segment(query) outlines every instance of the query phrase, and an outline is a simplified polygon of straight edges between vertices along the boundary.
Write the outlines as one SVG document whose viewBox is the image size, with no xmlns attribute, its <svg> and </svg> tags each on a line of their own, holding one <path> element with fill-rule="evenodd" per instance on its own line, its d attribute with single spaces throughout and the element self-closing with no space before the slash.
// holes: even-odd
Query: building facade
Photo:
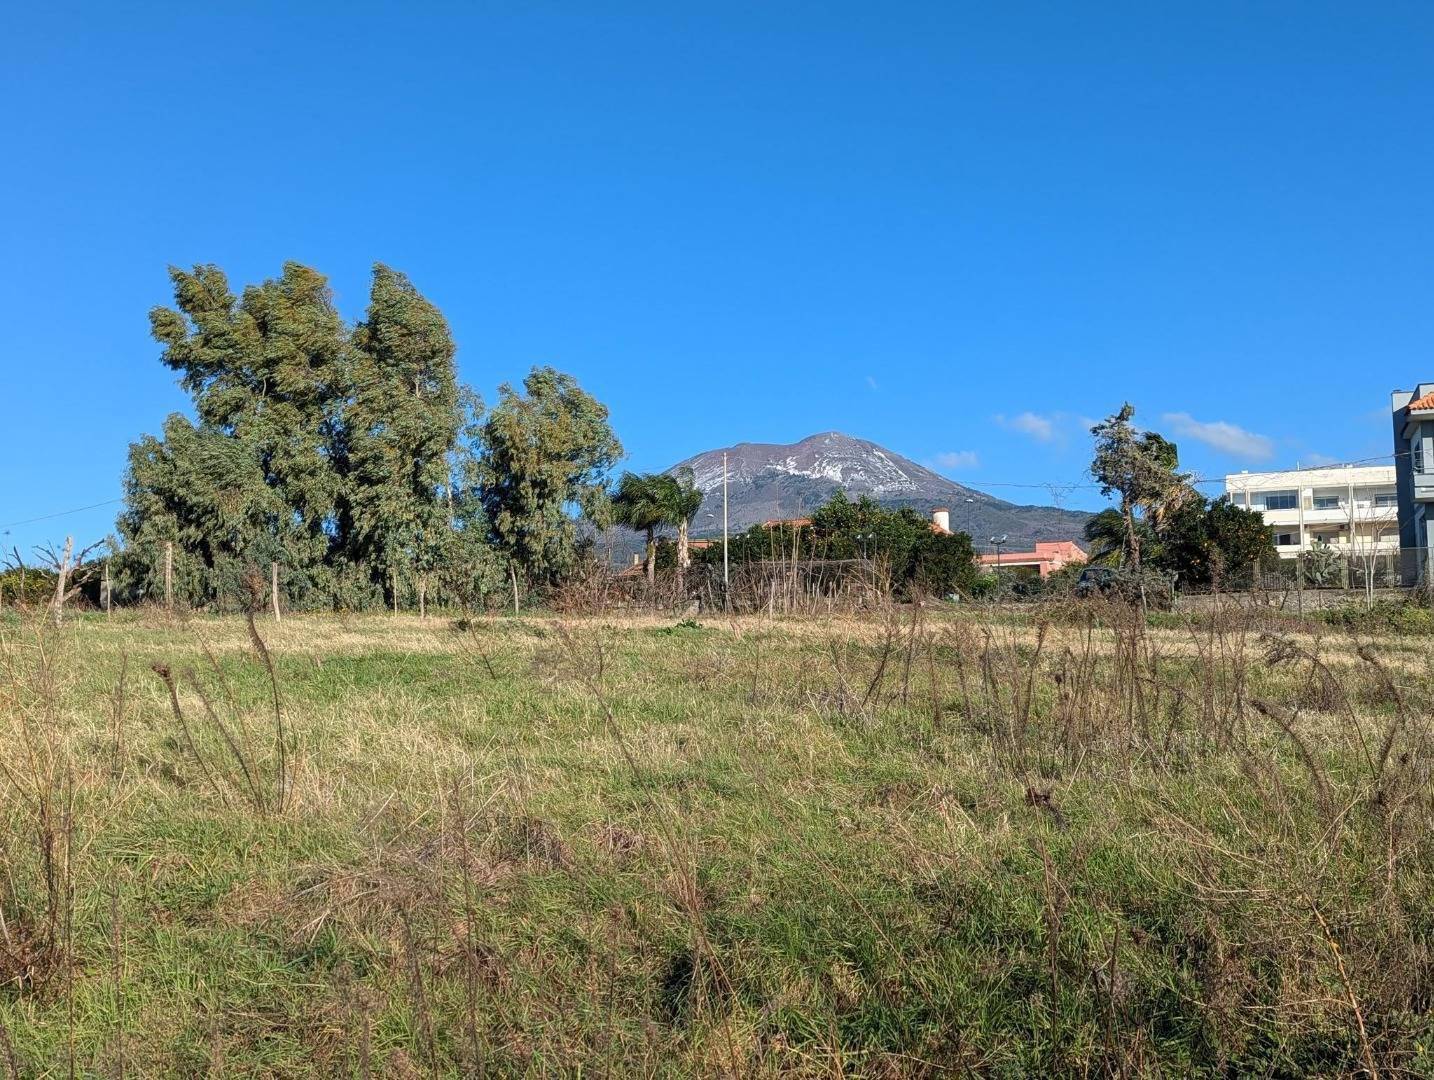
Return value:
<svg viewBox="0 0 1434 1080">
<path fill-rule="evenodd" d="M 1389 465 L 1371 466 L 1343 466 L 1268 472 L 1243 472 L 1225 477 L 1225 493 L 1235 505 L 1261 512 L 1264 522 L 1274 528 L 1276 549 L 1282 558 L 1293 558 L 1317 548 L 1325 548 L 1350 558 L 1397 554 L 1400 547 L 1400 515 L 1395 466 Z"/>
<path fill-rule="evenodd" d="M 1033 551 L 998 552 L 978 555 L 978 564 L 983 571 L 1009 573 L 1014 575 L 1044 578 L 1068 565 L 1084 563 L 1089 556 L 1072 541 L 1036 542 Z"/>
<path fill-rule="evenodd" d="M 1434 567 L 1431 563 L 1431 527 L 1434 523 L 1434 383 L 1421 383 L 1412 391 L 1394 391 L 1391 400 L 1394 457 L 1397 480 L 1399 533 L 1403 556 L 1401 560 L 1401 577 L 1405 585 L 1415 585 L 1431 576 Z"/>
</svg>

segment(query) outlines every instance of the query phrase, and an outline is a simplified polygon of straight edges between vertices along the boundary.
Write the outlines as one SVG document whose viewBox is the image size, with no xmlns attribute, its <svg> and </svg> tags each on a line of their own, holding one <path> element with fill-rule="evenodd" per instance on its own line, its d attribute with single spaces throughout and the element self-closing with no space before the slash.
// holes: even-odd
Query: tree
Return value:
<svg viewBox="0 0 1434 1080">
<path fill-rule="evenodd" d="M 974 547 L 967 533 L 934 533 L 929 520 L 910 508 L 886 509 L 865 495 L 853 502 L 840 490 L 828 502 L 811 513 L 810 524 L 769 528 L 758 524 L 730 541 L 730 557 L 738 563 L 788 559 L 799 553 L 807 557 L 842 561 L 863 559 L 885 567 L 892 589 L 900 595 L 970 593 L 976 588 L 978 576 Z M 702 553 L 704 559 L 720 564 L 722 550 L 715 545 Z"/>
<path fill-rule="evenodd" d="M 1089 546 L 1088 561 L 1095 565 L 1118 565 L 1126 549 L 1127 542 L 1126 521 L 1120 510 L 1108 507 L 1095 514 L 1086 522 L 1083 535 Z M 1141 551 L 1147 553 L 1153 550 L 1157 542 L 1155 532 L 1146 521 L 1137 518 L 1136 527 L 1140 534 Z"/>
<path fill-rule="evenodd" d="M 638 474 L 624 472 L 612 497 L 612 506 L 615 522 L 645 535 L 644 571 L 649 583 L 655 581 L 656 555 L 656 534 L 658 529 L 668 522 L 669 509 L 663 488 L 663 474 Z"/>
<path fill-rule="evenodd" d="M 1188 498 L 1188 477 L 1176 472 L 1178 461 L 1175 445 L 1155 433 L 1139 432 L 1131 422 L 1136 411 L 1127 401 L 1117 413 L 1091 428 L 1096 443 L 1090 474 L 1100 484 L 1103 495 L 1119 494 L 1124 532 L 1123 552 L 1133 569 L 1139 570 L 1141 561 L 1141 536 L 1137 526 L 1137 510 L 1158 519 L 1166 507 L 1176 505 Z"/>
<path fill-rule="evenodd" d="M 646 535 L 645 573 L 650 583 L 655 579 L 658 529 L 675 526 L 677 533 L 675 564 L 680 590 L 690 561 L 688 536 L 691 520 L 702 504 L 703 494 L 696 488 L 690 469 L 677 474 L 662 473 L 644 474 L 624 473 L 612 497 L 612 504 L 616 522 Z"/>
<path fill-rule="evenodd" d="M 340 480 L 335 458 L 336 419 L 343 399 L 347 338 L 323 275 L 297 263 L 286 263 L 280 277 L 248 288 L 236 299 L 218 267 L 201 265 L 188 272 L 171 267 L 176 307 L 150 311 L 152 336 L 165 347 L 160 359 L 181 374 L 180 384 L 193 397 L 197 425 L 176 413 L 166 421 L 163 440 L 147 436 L 131 447 L 126 487 L 127 505 L 117 524 L 128 549 L 124 568 L 132 587 L 154 594 L 159 543 L 173 544 L 182 595 L 193 601 L 211 599 L 247 564 L 283 560 L 292 580 L 320 589 L 332 584 L 327 561 L 336 535 L 336 511 Z"/>
<path fill-rule="evenodd" d="M 386 580 L 397 584 L 399 571 L 416 573 L 422 608 L 430 574 L 439 568 L 454 524 L 450 461 L 464 418 L 454 366 L 455 346 L 443 314 L 416 290 L 406 276 L 378 263 L 374 269 L 370 305 L 365 319 L 353 329 L 350 377 L 351 398 L 343 415 L 345 494 L 349 559 L 369 566 L 381 591 Z"/>
<path fill-rule="evenodd" d="M 1179 509 L 1166 515 L 1159 535 L 1159 551 L 1154 561 L 1159 568 L 1178 577 L 1178 581 L 1191 586 L 1205 586 L 1242 577 L 1249 567 L 1275 555 L 1272 527 L 1265 525 L 1259 512 L 1237 507 L 1224 497 L 1211 503 L 1197 493 L 1193 498 L 1187 498 Z"/>
<path fill-rule="evenodd" d="M 689 529 L 692 520 L 699 510 L 703 501 L 703 493 L 696 487 L 693 471 L 689 468 L 667 476 L 667 483 L 663 486 L 668 520 L 677 526 L 677 574 L 679 591 L 684 587 L 686 570 L 690 566 L 689 541 Z"/>
<path fill-rule="evenodd" d="M 401 570 L 415 576 L 422 608 L 430 581 L 456 557 L 476 558 L 474 543 L 491 532 L 476 497 L 476 471 L 471 445 L 482 403 L 456 383 L 453 342 L 443 315 L 401 273 L 376 265 L 366 318 L 349 330 L 337 312 L 322 274 L 289 262 L 280 277 L 246 289 L 236 298 L 217 266 L 171 269 L 176 305 L 151 311 L 152 335 L 164 346 L 162 361 L 180 374 L 180 384 L 194 399 L 194 421 L 176 413 L 166 420 L 161 437 L 146 435 L 131 446 L 119 529 L 125 547 L 116 561 L 116 585 L 132 594 L 158 596 L 165 553 L 172 548 L 176 595 L 191 603 L 213 602 L 239 590 L 245 576 L 280 561 L 290 603 L 363 605 L 380 599 Z"/>
<path fill-rule="evenodd" d="M 530 584 L 553 585 L 578 561 L 577 530 L 573 510 L 600 527 L 606 526 L 610 510 L 604 479 L 623 451 L 608 422 L 608 409 L 580 388 L 573 377 L 548 367 L 534 368 L 524 381 L 522 393 L 505 383 L 499 389 L 499 400 L 481 426 L 481 447 L 474 474 L 493 541 Z"/>
<path fill-rule="evenodd" d="M 1210 504 L 1206 517 L 1211 543 L 1220 560 L 1218 571 L 1226 581 L 1237 574 L 1241 576 L 1251 567 L 1279 559 L 1274 540 L 1274 528 L 1265 524 L 1261 512 L 1236 505 L 1225 495 Z"/>
</svg>

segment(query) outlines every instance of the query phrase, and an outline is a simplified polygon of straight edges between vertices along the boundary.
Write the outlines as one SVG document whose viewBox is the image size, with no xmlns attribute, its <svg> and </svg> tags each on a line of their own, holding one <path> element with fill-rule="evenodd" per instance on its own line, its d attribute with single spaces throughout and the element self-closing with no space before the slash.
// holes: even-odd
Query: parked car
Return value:
<svg viewBox="0 0 1434 1080">
<path fill-rule="evenodd" d="M 1140 603 L 1143 599 L 1147 607 L 1168 611 L 1173 605 L 1173 587 L 1169 578 L 1155 571 L 1135 571 L 1119 568 L 1100 566 L 1089 566 L 1082 570 L 1074 589 L 1076 596 L 1083 598 L 1102 596 L 1130 603 Z"/>
</svg>

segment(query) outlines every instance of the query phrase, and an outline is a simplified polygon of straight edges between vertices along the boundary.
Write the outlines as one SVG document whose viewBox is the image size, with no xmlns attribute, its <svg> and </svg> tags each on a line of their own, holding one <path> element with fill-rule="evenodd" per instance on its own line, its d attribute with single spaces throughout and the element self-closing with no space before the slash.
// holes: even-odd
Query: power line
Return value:
<svg viewBox="0 0 1434 1080">
<path fill-rule="evenodd" d="M 123 498 L 113 498 L 93 504 L 61 511 L 0 525 L 1 530 L 53 519 L 117 503 L 124 502 Z"/>
</svg>

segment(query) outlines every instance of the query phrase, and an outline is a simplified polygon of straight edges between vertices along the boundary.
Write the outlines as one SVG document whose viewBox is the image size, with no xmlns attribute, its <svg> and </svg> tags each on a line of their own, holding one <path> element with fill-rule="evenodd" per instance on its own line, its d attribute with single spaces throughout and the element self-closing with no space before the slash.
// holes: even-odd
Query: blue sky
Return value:
<svg viewBox="0 0 1434 1080">
<path fill-rule="evenodd" d="M 361 314 L 374 260 L 405 270 L 451 319 L 463 376 L 485 396 L 537 363 L 567 369 L 609 405 L 632 468 L 648 470 L 735 440 L 786 441 L 831 428 L 869 438 L 1007 499 L 1050 502 L 1047 491 L 1005 484 L 1081 483 L 1089 450 L 1081 423 L 1133 400 L 1141 420 L 1178 440 L 1185 464 L 1203 474 L 1388 453 L 1388 391 L 1434 377 L 1434 7 L 1427 4 L 615 4 L 533 3 L 449 5 L 24 5 L 9 12 L 0 45 L 5 167 L 0 172 L 0 401 L 0 544 L 26 546 L 74 532 L 83 542 L 110 530 L 115 505 L 23 525 L 16 522 L 118 497 L 127 444 L 186 404 L 148 336 L 146 310 L 169 299 L 165 266 L 218 262 L 237 287 L 297 259 L 328 273 L 346 316 Z M 1064 505 L 1099 506 L 1097 492 L 1075 488 Z"/>
</svg>

